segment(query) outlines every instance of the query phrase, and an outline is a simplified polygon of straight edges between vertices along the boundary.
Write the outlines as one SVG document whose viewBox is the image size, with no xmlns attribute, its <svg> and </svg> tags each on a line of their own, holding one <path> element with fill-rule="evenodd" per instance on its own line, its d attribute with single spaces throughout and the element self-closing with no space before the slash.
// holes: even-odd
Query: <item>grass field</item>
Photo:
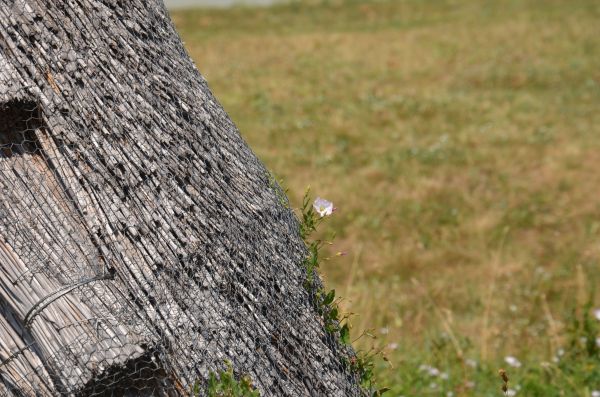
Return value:
<svg viewBox="0 0 600 397">
<path fill-rule="evenodd" d="M 357 314 L 353 319 L 355 337 L 364 329 L 373 329 L 378 339 L 362 338 L 355 343 L 361 350 L 383 345 L 392 367 L 380 359 L 377 370 L 380 385 L 392 386 L 389 396 L 502 396 L 497 369 L 507 367 L 510 391 L 523 396 L 589 396 L 600 387 L 600 355 L 595 340 L 600 322 L 594 319 L 591 309 L 600 307 L 600 296 L 591 297 L 600 280 L 600 1 L 594 0 L 384 1 L 349 1 L 308 2 L 258 9 L 176 11 L 173 18 L 195 62 L 253 150 L 287 187 L 292 204 L 298 205 L 308 184 L 316 194 L 331 200 L 339 208 L 322 233 L 338 232 L 329 252 L 347 251 L 349 255 L 328 261 L 321 267 L 327 284 L 344 297 L 343 307 Z M 519 368 L 504 361 L 514 355 L 522 364 Z"/>
</svg>

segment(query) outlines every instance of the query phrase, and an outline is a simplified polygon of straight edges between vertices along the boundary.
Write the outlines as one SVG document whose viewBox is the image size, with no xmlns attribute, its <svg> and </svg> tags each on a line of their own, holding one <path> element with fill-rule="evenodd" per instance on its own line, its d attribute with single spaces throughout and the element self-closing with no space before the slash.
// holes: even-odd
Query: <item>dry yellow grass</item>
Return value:
<svg viewBox="0 0 600 397">
<path fill-rule="evenodd" d="M 576 266 L 581 266 L 588 292 L 600 281 L 600 171 L 600 31 L 598 27 L 600 4 L 594 1 L 419 1 L 343 2 L 222 11 L 189 11 L 173 15 L 194 60 L 254 151 L 289 188 L 292 201 L 298 203 L 307 185 L 340 207 L 324 234 L 335 231 L 339 234 L 331 251 L 349 251 L 349 255 L 323 264 L 325 280 L 345 298 L 345 308 L 360 315 L 354 319 L 355 329 L 385 329 L 379 343 L 399 343 L 398 352 L 424 345 L 425 341 L 451 329 L 474 356 L 494 361 L 506 354 L 546 357 L 560 340 L 566 317 L 575 304 L 578 290 Z M 391 359 L 403 360 L 401 353 L 391 352 Z"/>
</svg>

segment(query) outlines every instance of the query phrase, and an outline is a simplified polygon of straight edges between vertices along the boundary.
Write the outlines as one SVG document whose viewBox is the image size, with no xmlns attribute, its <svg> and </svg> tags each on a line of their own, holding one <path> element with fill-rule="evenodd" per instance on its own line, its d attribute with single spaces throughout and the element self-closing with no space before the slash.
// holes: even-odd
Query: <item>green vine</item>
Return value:
<svg viewBox="0 0 600 397">
<path fill-rule="evenodd" d="M 331 215 L 334 211 L 333 204 L 325 200 L 317 198 L 313 203 L 309 187 L 304 194 L 301 208 L 299 233 L 306 246 L 308 254 L 303 263 L 307 273 L 304 286 L 309 293 L 315 296 L 313 303 L 318 314 L 322 316 L 326 331 L 331 335 L 337 338 L 342 345 L 351 345 L 349 315 L 341 313 L 335 290 L 326 291 L 318 281 L 317 272 L 320 262 L 319 253 L 325 242 L 321 240 L 311 240 L 310 237 L 327 216 Z M 380 396 L 390 389 L 386 388 L 376 389 L 374 378 L 374 360 L 382 351 L 372 351 L 365 353 L 360 353 L 350 359 L 346 359 L 346 363 L 353 373 L 358 375 L 362 387 L 373 397 Z"/>
<path fill-rule="evenodd" d="M 260 397 L 259 393 L 253 386 L 251 380 L 248 376 L 243 376 L 238 380 L 234 375 L 232 363 L 226 360 L 226 369 L 216 374 L 211 372 L 209 376 L 207 393 L 208 397 Z M 201 396 L 201 385 L 197 382 L 194 386 L 192 392 L 193 396 Z"/>
</svg>

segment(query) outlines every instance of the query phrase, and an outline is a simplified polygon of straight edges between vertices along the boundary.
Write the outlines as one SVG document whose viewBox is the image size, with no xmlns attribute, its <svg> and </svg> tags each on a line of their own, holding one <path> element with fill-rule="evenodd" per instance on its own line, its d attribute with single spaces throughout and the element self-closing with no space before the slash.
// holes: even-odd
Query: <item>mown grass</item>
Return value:
<svg viewBox="0 0 600 397">
<path fill-rule="evenodd" d="M 259 158 L 282 179 L 298 205 L 307 184 L 317 194 L 333 201 L 339 209 L 325 234 L 335 230 L 338 236 L 330 252 L 349 251 L 349 255 L 322 265 L 328 284 L 346 298 L 344 307 L 358 314 L 353 320 L 355 334 L 372 327 L 378 339 L 361 338 L 356 344 L 367 350 L 372 345 L 385 346 L 393 367 L 381 365 L 378 371 L 382 383 L 393 386 L 392 395 L 417 396 L 500 396 L 501 382 L 496 373 L 510 354 L 524 363 L 521 368 L 507 368 L 517 395 L 546 396 L 589 396 L 592 390 L 600 390 L 599 357 L 574 354 L 573 336 L 580 339 L 585 311 L 600 306 L 598 298 L 587 308 L 583 307 L 600 281 L 600 10 L 597 0 L 385 1 L 350 1 L 304 2 L 259 9 L 193 10 L 173 13 L 174 20 L 196 64 Z M 441 377 L 421 365 L 432 366 L 449 375 Z M 562 348 L 565 360 L 552 361 Z"/>
</svg>

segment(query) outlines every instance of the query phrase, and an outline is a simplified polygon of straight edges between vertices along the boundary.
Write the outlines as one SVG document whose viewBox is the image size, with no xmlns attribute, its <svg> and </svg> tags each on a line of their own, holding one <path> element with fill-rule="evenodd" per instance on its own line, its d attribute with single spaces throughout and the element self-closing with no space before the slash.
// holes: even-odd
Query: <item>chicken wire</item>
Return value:
<svg viewBox="0 0 600 397">
<path fill-rule="evenodd" d="M 345 396 L 362 395 L 357 374 L 350 367 L 355 353 L 327 331 L 315 307 L 317 297 L 302 287 L 307 276 L 302 264 L 306 254 L 294 215 L 281 200 L 282 195 L 210 91 L 184 49 L 161 0 L 0 0 L 0 396 L 189 396 L 194 385 L 205 395 L 209 374 L 224 370 L 229 361 L 237 377 L 248 376 L 262 396 Z"/>
</svg>

